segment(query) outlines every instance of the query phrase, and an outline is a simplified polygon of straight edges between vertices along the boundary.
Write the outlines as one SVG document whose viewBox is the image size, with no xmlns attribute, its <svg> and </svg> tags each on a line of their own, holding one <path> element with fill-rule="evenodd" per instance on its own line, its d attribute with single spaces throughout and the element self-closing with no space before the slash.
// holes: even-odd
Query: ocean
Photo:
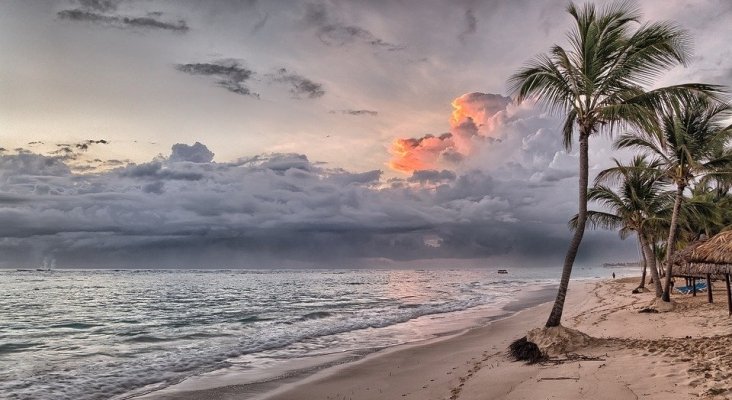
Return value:
<svg viewBox="0 0 732 400">
<path fill-rule="evenodd" d="M 332 364 L 354 360 L 376 350 L 453 333 L 480 324 L 553 297 L 560 270 L 553 268 L 516 268 L 499 275 L 496 269 L 432 270 L 64 270 L 37 271 L 0 270 L 0 399 L 129 399 L 160 390 L 199 388 L 232 383 L 257 385 L 295 376 Z M 638 271 L 627 268 L 599 268 L 575 268 L 575 279 L 607 278 L 614 270 L 620 277 Z"/>
</svg>

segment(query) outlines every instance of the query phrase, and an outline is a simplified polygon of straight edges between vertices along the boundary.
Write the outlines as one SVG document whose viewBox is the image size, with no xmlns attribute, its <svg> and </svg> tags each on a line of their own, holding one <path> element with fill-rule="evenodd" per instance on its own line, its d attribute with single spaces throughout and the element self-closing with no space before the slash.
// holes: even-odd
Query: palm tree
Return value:
<svg viewBox="0 0 732 400">
<path fill-rule="evenodd" d="M 589 190 L 588 199 L 596 202 L 603 206 L 607 211 L 588 211 L 588 223 L 594 228 L 599 227 L 607 229 L 619 229 L 620 238 L 624 239 L 633 233 L 636 233 L 643 256 L 643 275 L 639 287 L 645 287 L 645 269 L 649 267 L 655 287 L 656 296 L 661 297 L 662 291 L 655 259 L 655 255 L 649 237 L 654 226 L 664 219 L 664 211 L 668 209 L 668 205 L 673 199 L 673 195 L 663 189 L 665 185 L 657 171 L 658 164 L 655 160 L 649 162 L 645 156 L 640 155 L 633 158 L 629 165 L 623 165 L 618 160 L 614 160 L 616 166 L 602 171 L 596 179 L 594 187 Z M 601 183 L 612 181 L 619 183 L 617 192 Z M 575 230 L 578 226 L 578 215 L 570 221 L 570 226 Z"/>
<path fill-rule="evenodd" d="M 679 217 L 679 223 L 677 244 L 680 241 L 687 244 L 701 239 L 703 236 L 710 237 L 722 231 L 726 225 L 725 217 L 730 216 L 730 201 L 732 199 L 728 194 L 720 192 L 718 188 L 711 187 L 706 183 L 700 183 L 695 185 L 691 189 L 691 196 L 684 199 Z"/>
<path fill-rule="evenodd" d="M 679 64 L 684 65 L 688 58 L 687 36 L 681 29 L 668 22 L 640 23 L 641 15 L 629 2 L 617 2 L 600 9 L 589 3 L 579 7 L 570 2 L 567 10 L 574 20 L 574 27 L 568 34 L 569 46 L 565 48 L 558 45 L 553 46 L 548 54 L 540 54 L 510 77 L 510 84 L 518 103 L 533 97 L 550 111 L 565 115 L 563 127 L 564 144 L 569 150 L 575 133 L 579 137 L 579 201 L 578 224 L 567 251 L 557 296 L 546 326 L 551 327 L 560 325 L 565 300 L 573 264 L 583 237 L 587 215 L 588 161 L 589 138 L 603 131 L 610 134 L 617 125 L 627 125 L 653 130 L 653 119 L 649 117 L 650 111 L 678 93 L 694 90 L 713 92 L 716 88 L 708 85 L 687 84 L 658 89 L 648 92 L 643 89 L 663 72 Z"/>
<path fill-rule="evenodd" d="M 732 166 L 732 153 L 725 148 L 732 135 L 732 125 L 724 127 L 722 121 L 731 115 L 729 105 L 702 96 L 688 95 L 680 97 L 659 110 L 658 118 L 660 131 L 656 132 L 641 131 L 633 133 L 626 133 L 619 137 L 615 144 L 615 148 L 633 148 L 648 152 L 661 161 L 663 172 L 676 187 L 675 200 L 668 235 L 666 254 L 666 275 L 664 283 L 663 301 L 670 302 L 670 284 L 672 277 L 672 259 L 676 246 L 680 212 L 684 198 L 684 191 L 694 180 L 702 178 L 715 179 L 728 175 Z"/>
</svg>

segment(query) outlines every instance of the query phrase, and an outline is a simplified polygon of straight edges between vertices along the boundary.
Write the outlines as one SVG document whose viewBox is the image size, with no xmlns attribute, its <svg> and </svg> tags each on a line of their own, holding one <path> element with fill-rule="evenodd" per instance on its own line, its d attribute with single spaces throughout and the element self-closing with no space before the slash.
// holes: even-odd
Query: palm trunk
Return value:
<svg viewBox="0 0 732 400">
<path fill-rule="evenodd" d="M 672 277 L 672 268 L 673 264 L 671 261 L 674 253 L 676 241 L 676 233 L 678 222 L 678 218 L 683 197 L 683 193 L 685 185 L 677 182 L 677 189 L 673 211 L 667 244 L 666 259 L 666 275 L 664 285 L 664 289 L 662 297 L 663 301 L 670 302 L 670 285 Z"/>
<path fill-rule="evenodd" d="M 660 253 L 660 249 L 657 244 L 657 240 L 655 236 L 651 236 L 650 240 L 649 245 L 652 249 L 654 257 L 654 262 L 656 263 L 657 275 L 659 279 L 664 277 L 663 261 Z"/>
<path fill-rule="evenodd" d="M 648 240 L 642 230 L 638 232 L 639 239 L 641 242 L 641 246 L 651 274 L 651 278 L 654 284 L 655 292 L 656 297 L 662 297 L 662 289 L 657 266 L 656 265 L 656 257 L 653 250 L 648 242 Z"/>
<path fill-rule="evenodd" d="M 639 234 L 639 244 L 641 249 L 642 261 L 642 272 L 641 279 L 639 284 L 638 289 L 644 289 L 645 287 L 645 283 L 646 279 L 648 262 L 646 254 L 644 250 L 643 249 L 643 245 Z"/>
<path fill-rule="evenodd" d="M 549 318 L 546 323 L 545 327 L 554 327 L 560 325 L 565 301 L 572 269 L 576 256 L 584 234 L 587 217 L 588 175 L 588 152 L 589 132 L 580 132 L 579 145 L 579 209 L 576 229 L 573 236 L 565 258 L 557 296 L 550 314 Z"/>
</svg>

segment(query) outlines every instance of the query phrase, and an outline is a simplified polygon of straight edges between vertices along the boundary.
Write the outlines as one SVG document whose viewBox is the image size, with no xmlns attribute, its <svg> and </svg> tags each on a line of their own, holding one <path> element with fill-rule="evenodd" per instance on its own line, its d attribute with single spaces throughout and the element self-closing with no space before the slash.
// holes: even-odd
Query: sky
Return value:
<svg viewBox="0 0 732 400">
<path fill-rule="evenodd" d="M 85 0 L 48 2 L 7 0 L 0 2 L 0 183 L 0 268 L 48 264 L 66 267 L 392 267 L 560 265 L 570 237 L 566 222 L 576 213 L 577 155 L 561 147 L 561 115 L 550 115 L 537 104 L 512 102 L 506 81 L 513 71 L 555 43 L 563 44 L 571 24 L 564 1 L 323 1 Z M 695 43 L 691 65 L 670 70 L 655 85 L 698 82 L 732 85 L 732 3 L 725 0 L 660 0 L 638 2 L 647 20 L 671 20 L 687 30 Z M 579 264 L 637 260 L 639 250 L 632 239 L 621 241 L 614 232 L 589 231 L 580 251 Z M 612 164 L 611 157 L 629 157 L 612 149 L 610 137 L 593 138 L 590 151 L 590 175 Z"/>
</svg>

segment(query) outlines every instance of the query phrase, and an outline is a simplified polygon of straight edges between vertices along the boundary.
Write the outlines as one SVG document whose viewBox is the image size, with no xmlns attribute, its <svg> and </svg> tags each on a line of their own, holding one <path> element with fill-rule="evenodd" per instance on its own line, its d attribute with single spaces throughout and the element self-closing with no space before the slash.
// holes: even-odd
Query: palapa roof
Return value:
<svg viewBox="0 0 732 400">
<path fill-rule="evenodd" d="M 689 244 L 682 249 L 674 253 L 672 257 L 672 261 L 675 266 L 682 266 L 690 261 L 692 251 L 696 249 L 699 246 L 705 243 L 709 239 L 703 239 L 701 240 L 695 241 Z"/>
<path fill-rule="evenodd" d="M 677 266 L 674 271 L 674 275 L 725 274 L 732 273 L 732 230 L 720 233 L 705 241 L 694 242 L 678 253 L 674 254 L 673 261 Z"/>
</svg>

